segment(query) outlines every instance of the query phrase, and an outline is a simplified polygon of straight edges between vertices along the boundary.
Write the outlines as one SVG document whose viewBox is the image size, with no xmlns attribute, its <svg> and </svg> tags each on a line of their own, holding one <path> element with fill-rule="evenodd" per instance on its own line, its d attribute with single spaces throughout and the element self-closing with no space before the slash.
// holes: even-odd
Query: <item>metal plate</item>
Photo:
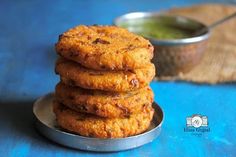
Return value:
<svg viewBox="0 0 236 157">
<path fill-rule="evenodd" d="M 163 112 L 159 106 L 155 103 L 153 103 L 153 108 L 154 106 L 155 112 L 154 117 L 150 126 L 148 130 L 141 134 L 124 138 L 103 139 L 97 138 L 86 137 L 75 134 L 69 133 L 62 130 L 57 126 L 54 113 L 53 114 L 52 107 L 53 95 L 52 93 L 38 99 L 33 106 L 33 111 L 36 121 L 36 127 L 40 133 L 49 139 L 55 142 L 65 146 L 82 150 L 93 151 L 104 152 L 119 151 L 126 150 L 138 147 L 143 145 L 152 141 L 160 134 L 163 117 Z"/>
</svg>

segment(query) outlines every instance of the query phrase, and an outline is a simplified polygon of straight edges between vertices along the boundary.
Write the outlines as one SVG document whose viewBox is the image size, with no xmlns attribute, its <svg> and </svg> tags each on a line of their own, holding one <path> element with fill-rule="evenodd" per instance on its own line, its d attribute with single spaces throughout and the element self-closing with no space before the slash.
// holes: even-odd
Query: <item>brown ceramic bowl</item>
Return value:
<svg viewBox="0 0 236 157">
<path fill-rule="evenodd" d="M 185 73 L 189 71 L 196 65 L 200 62 L 207 44 L 207 40 L 209 37 L 210 31 L 207 26 L 199 22 L 185 17 L 179 16 L 175 16 L 165 15 L 164 13 L 138 12 L 126 14 L 115 19 L 114 24 L 118 26 L 122 27 L 124 22 L 132 25 L 126 25 L 125 29 L 126 27 L 130 31 L 136 33 L 137 29 L 132 24 L 132 20 L 140 20 L 150 18 L 151 20 L 168 21 L 168 25 L 169 24 L 173 25 L 182 29 L 186 29 L 191 32 L 192 35 L 186 38 L 176 39 L 158 39 L 149 37 L 145 37 L 150 40 L 153 45 L 154 45 L 155 49 L 153 61 L 156 67 L 158 76 L 171 76 L 176 75 L 180 73 Z"/>
</svg>

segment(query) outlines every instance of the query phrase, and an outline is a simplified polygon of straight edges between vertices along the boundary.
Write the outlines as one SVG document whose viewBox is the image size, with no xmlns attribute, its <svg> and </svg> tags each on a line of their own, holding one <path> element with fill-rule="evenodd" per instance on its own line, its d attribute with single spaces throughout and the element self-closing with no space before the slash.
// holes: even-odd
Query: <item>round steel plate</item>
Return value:
<svg viewBox="0 0 236 157">
<path fill-rule="evenodd" d="M 86 137 L 64 131 L 59 128 L 56 123 L 56 119 L 52 109 L 53 94 L 52 93 L 38 99 L 33 106 L 33 111 L 36 121 L 36 127 L 40 133 L 49 139 L 55 142 L 65 146 L 82 150 L 93 151 L 104 152 L 119 151 L 126 150 L 138 147 L 148 143 L 154 140 L 160 133 L 163 120 L 163 112 L 161 108 L 155 103 L 153 103 L 153 107 L 155 111 L 154 117 L 150 126 L 148 130 L 141 134 L 124 138 L 103 139 L 97 138 Z"/>
</svg>

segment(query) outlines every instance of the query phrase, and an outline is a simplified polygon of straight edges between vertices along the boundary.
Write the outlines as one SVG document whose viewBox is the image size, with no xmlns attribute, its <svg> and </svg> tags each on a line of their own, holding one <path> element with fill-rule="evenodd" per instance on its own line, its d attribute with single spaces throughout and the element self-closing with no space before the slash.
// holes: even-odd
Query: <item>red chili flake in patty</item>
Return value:
<svg viewBox="0 0 236 157">
<path fill-rule="evenodd" d="M 99 110 L 100 109 L 96 106 L 93 106 L 93 110 L 97 113 Z"/>
<path fill-rule="evenodd" d="M 116 108 L 117 107 L 123 111 L 125 117 L 129 117 L 130 116 L 130 112 L 128 108 L 125 107 L 120 104 L 116 104 Z"/>
<path fill-rule="evenodd" d="M 137 73 L 133 70 L 129 69 L 127 71 L 131 73 L 135 74 Z"/>
<path fill-rule="evenodd" d="M 140 40 L 137 36 L 135 39 L 136 41 L 140 41 Z"/>
<path fill-rule="evenodd" d="M 75 35 L 80 37 L 85 35 L 85 33 L 84 32 L 80 32 L 76 34 Z"/>
<path fill-rule="evenodd" d="M 134 86 L 132 87 L 137 87 L 139 82 L 138 81 L 137 79 L 133 79 L 129 82 Z"/>
<path fill-rule="evenodd" d="M 92 76 L 100 76 L 105 75 L 103 73 L 99 72 L 89 72 L 89 75 Z"/>
<path fill-rule="evenodd" d="M 91 43 L 93 44 L 99 44 L 97 43 L 104 44 L 110 44 L 110 42 L 99 38 L 98 38 Z"/>
<path fill-rule="evenodd" d="M 128 50 L 133 50 L 137 47 L 131 44 L 128 46 Z"/>
<path fill-rule="evenodd" d="M 74 57 L 79 56 L 79 52 L 77 51 L 70 51 L 70 57 Z"/>
</svg>

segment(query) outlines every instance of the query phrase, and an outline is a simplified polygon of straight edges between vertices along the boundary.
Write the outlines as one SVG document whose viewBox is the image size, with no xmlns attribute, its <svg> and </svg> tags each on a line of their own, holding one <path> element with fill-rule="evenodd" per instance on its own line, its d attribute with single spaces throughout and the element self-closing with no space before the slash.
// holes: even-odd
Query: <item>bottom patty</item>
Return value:
<svg viewBox="0 0 236 157">
<path fill-rule="evenodd" d="M 148 128 L 152 119 L 154 113 L 154 109 L 152 107 L 148 107 L 144 109 L 141 113 L 136 114 L 132 114 L 129 118 L 107 118 L 99 117 L 95 115 L 87 114 L 76 112 L 61 104 L 55 101 L 54 104 L 53 108 L 54 112 L 56 115 L 57 122 L 59 126 L 68 131 L 84 136 L 100 138 L 118 138 L 130 136 L 142 133 L 143 132 Z"/>
</svg>

